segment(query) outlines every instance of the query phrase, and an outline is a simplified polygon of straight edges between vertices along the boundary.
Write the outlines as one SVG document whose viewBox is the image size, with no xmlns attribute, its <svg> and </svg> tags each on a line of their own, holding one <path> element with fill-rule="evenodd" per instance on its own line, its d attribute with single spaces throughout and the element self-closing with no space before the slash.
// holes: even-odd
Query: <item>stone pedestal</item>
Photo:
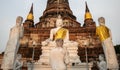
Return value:
<svg viewBox="0 0 120 70">
<path fill-rule="evenodd" d="M 72 66 L 73 65 L 69 65 L 67 66 L 67 70 L 86 70 L 87 68 L 86 67 L 86 63 L 82 63 L 78 65 Z M 52 70 L 50 65 L 40 65 L 42 64 L 38 65 L 40 64 L 35 64 L 34 66 L 34 70 Z M 88 65 L 88 69 L 91 70 L 92 64 L 89 63 Z"/>
<path fill-rule="evenodd" d="M 64 43 L 63 47 L 66 48 L 69 53 L 70 60 L 70 64 L 75 63 L 79 64 L 82 62 L 79 60 L 79 56 L 77 55 L 78 51 L 77 53 L 78 45 L 78 43 L 73 41 L 69 41 L 69 42 Z M 55 43 L 56 42 L 50 42 L 48 45 L 44 46 L 42 46 L 42 55 L 41 55 L 39 60 L 37 60 L 39 61 L 34 64 L 45 64 L 49 65 L 49 56 L 50 50 L 56 46 Z"/>
<path fill-rule="evenodd" d="M 65 48 L 66 48 L 69 53 L 70 62 L 68 66 L 67 65 L 67 70 L 86 70 L 86 63 L 81 63 L 81 62 L 78 55 L 77 56 L 78 51 L 77 53 L 78 47 L 78 43 L 73 41 L 68 41 L 70 42 L 65 42 L 63 46 Z M 51 42 L 47 45 L 42 46 L 42 55 L 41 55 L 39 60 L 37 61 L 39 62 L 35 62 L 34 66 L 34 70 L 51 70 L 51 67 L 49 61 L 49 56 L 50 50 L 56 46 L 55 42 Z M 91 70 L 92 65 L 90 64 L 88 65 L 89 69 L 90 70 Z M 72 66 L 73 62 L 75 64 L 76 65 Z"/>
</svg>

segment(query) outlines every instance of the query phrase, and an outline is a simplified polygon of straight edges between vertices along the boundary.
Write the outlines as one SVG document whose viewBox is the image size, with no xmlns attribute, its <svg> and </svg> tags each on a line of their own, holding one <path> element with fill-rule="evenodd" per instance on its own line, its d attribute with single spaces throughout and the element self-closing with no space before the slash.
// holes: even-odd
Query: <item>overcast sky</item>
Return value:
<svg viewBox="0 0 120 70">
<path fill-rule="evenodd" d="M 71 9 L 72 10 L 74 15 L 77 17 L 77 21 L 83 24 L 84 19 L 85 7 L 85 1 L 87 1 L 88 5 L 89 8 L 94 20 L 98 26 L 98 20 L 97 22 L 98 17 L 101 17 L 102 16 L 106 18 L 106 25 L 110 28 L 112 32 L 113 40 L 114 45 L 120 44 L 120 30 L 119 32 L 120 28 L 120 0 L 69 0 L 69 4 Z M 30 8 L 32 3 L 34 3 L 34 13 L 35 23 L 39 22 L 39 18 L 43 13 L 44 9 L 45 10 L 47 2 L 46 1 L 48 0 L 0 0 L 0 52 L 4 51 L 8 40 L 9 34 L 10 27 L 11 28 L 15 25 L 16 17 L 18 16 L 22 16 L 24 19 L 25 20 L 27 15 L 28 15 Z"/>
</svg>

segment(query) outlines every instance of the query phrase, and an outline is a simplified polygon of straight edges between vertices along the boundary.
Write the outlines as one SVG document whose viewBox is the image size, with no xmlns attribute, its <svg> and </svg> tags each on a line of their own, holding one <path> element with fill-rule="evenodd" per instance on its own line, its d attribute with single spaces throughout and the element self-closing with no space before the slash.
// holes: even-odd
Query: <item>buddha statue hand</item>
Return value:
<svg viewBox="0 0 120 70">
<path fill-rule="evenodd" d="M 47 40 L 46 38 L 46 40 L 42 42 L 42 46 L 47 46 L 51 40 L 49 37 Z"/>
</svg>

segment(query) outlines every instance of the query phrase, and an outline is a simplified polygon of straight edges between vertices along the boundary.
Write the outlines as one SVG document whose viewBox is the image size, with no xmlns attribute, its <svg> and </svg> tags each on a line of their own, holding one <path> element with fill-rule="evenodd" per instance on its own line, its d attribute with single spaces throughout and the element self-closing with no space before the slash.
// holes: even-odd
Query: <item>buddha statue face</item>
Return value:
<svg viewBox="0 0 120 70">
<path fill-rule="evenodd" d="M 60 19 L 56 21 L 56 27 L 62 27 L 63 23 L 64 22 Z"/>
<path fill-rule="evenodd" d="M 63 25 L 63 21 L 60 15 L 59 15 L 56 21 L 56 27 L 62 27 Z"/>
</svg>

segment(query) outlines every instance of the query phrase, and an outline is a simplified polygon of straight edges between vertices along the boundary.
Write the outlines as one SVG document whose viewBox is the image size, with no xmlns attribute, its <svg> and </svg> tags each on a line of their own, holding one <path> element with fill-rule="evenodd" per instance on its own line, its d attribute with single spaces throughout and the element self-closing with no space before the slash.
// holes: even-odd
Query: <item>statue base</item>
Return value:
<svg viewBox="0 0 120 70">
<path fill-rule="evenodd" d="M 70 41 L 65 43 L 64 42 L 63 47 L 66 48 L 69 54 L 70 64 L 75 63 L 80 64 L 81 63 L 80 58 L 77 54 L 78 52 L 77 53 L 78 47 L 78 43 L 73 41 Z M 49 59 L 49 54 L 51 49 L 55 47 L 56 47 L 56 43 L 53 41 L 52 43 L 52 40 L 49 44 L 41 47 L 42 49 L 42 55 L 41 55 L 39 60 L 37 60 L 39 61 L 34 64 L 44 64 L 49 65 L 50 64 Z"/>
<path fill-rule="evenodd" d="M 70 42 L 66 42 L 63 44 L 63 48 L 66 48 L 69 53 L 69 59 L 70 61 L 68 65 L 67 66 L 67 70 L 81 70 L 79 69 L 83 70 L 86 70 L 86 63 L 81 63 L 80 58 L 77 54 L 78 52 L 77 53 L 78 47 L 78 43 L 74 41 L 68 41 Z M 34 66 L 34 70 L 52 70 L 50 65 L 49 56 L 50 50 L 55 47 L 56 47 L 56 43 L 54 41 L 52 42 L 53 41 L 49 42 L 49 44 L 48 45 L 44 45 L 40 48 L 42 48 L 42 55 L 41 55 L 39 60 L 36 62 L 35 62 Z M 92 65 L 90 63 L 88 66 L 89 70 L 91 70 Z"/>
<path fill-rule="evenodd" d="M 67 65 L 67 70 L 86 70 L 87 69 L 86 64 L 87 63 L 81 63 L 81 64 L 73 66 L 74 65 Z M 34 70 L 52 70 L 50 65 L 44 65 L 38 64 L 34 64 Z M 88 63 L 88 70 L 91 70 L 92 66 L 92 64 Z"/>
</svg>

